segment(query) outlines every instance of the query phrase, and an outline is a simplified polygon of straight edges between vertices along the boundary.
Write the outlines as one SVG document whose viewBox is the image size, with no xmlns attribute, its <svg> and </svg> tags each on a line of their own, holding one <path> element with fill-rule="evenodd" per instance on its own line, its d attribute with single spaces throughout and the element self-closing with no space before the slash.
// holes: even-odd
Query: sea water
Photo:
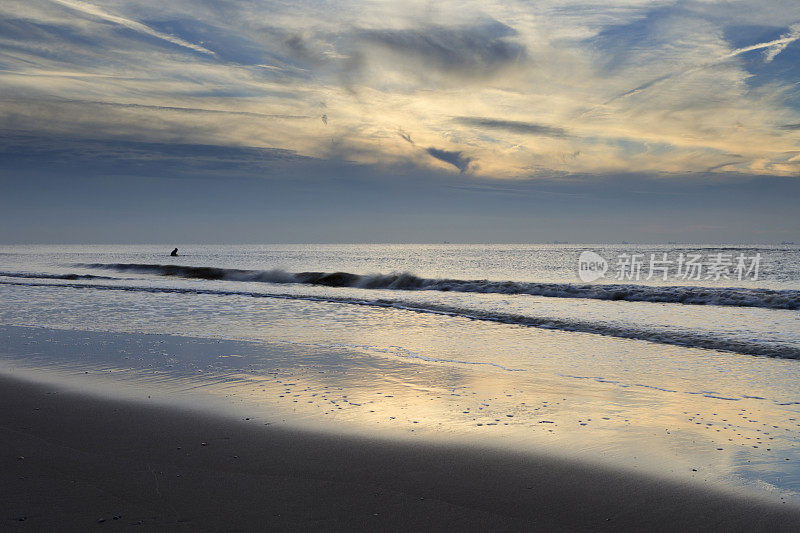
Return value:
<svg viewBox="0 0 800 533">
<path fill-rule="evenodd" d="M 463 440 L 538 452 L 563 454 L 681 478 L 792 498 L 800 491 L 800 389 L 800 250 L 797 246 L 639 245 L 442 245 L 337 245 L 179 246 L 179 256 L 169 257 L 172 246 L 7 246 L 0 248 L 0 351 L 7 371 L 68 378 L 83 388 L 159 390 L 206 401 L 260 423 L 317 424 L 330 429 L 419 438 Z M 580 257 L 589 251 L 606 260 L 606 275 L 588 282 L 580 274 Z"/>
</svg>

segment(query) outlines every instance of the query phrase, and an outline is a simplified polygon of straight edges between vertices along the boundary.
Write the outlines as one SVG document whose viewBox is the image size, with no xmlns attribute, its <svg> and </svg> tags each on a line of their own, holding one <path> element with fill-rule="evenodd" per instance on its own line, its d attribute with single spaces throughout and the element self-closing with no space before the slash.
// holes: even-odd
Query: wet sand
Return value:
<svg viewBox="0 0 800 533">
<path fill-rule="evenodd" d="M 260 421 L 237 421 L 199 412 L 94 397 L 0 377 L 0 416 L 3 477 L 0 486 L 0 527 L 4 530 L 84 530 L 91 528 L 174 530 L 404 530 L 517 531 L 522 530 L 783 531 L 800 529 L 800 512 L 797 508 L 568 461 L 475 448 L 348 437 L 275 428 Z"/>
</svg>

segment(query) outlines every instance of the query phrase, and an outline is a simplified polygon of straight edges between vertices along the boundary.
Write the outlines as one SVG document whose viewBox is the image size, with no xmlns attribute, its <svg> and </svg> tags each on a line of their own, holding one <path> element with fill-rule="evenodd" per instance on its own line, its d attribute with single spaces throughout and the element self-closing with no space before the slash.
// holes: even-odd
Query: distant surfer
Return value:
<svg viewBox="0 0 800 533">
<path fill-rule="evenodd" d="M 176 248 L 171 252 L 170 256 L 174 256 L 173 257 L 178 255 L 178 248 Z"/>
</svg>

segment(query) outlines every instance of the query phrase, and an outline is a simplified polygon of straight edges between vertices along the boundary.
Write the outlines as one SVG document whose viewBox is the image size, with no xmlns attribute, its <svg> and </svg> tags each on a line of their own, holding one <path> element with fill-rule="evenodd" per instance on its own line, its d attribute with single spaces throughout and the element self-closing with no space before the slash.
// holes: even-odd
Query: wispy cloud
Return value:
<svg viewBox="0 0 800 533">
<path fill-rule="evenodd" d="M 782 52 L 791 44 L 799 39 L 800 39 L 800 24 L 796 24 L 791 27 L 789 32 L 785 34 L 780 38 L 766 43 L 762 43 L 741 49 L 737 52 L 741 53 L 752 50 L 766 48 L 764 56 L 765 62 L 771 62 L 776 56 Z"/>
<path fill-rule="evenodd" d="M 215 56 L 215 52 L 194 43 L 189 42 L 185 40 L 156 30 L 140 22 L 109 13 L 92 4 L 78 0 L 51 0 L 52 2 L 103 20 L 123 26 L 137 32 L 166 41 L 171 43 L 206 55 Z"/>
<path fill-rule="evenodd" d="M 4 98 L 0 97 L 0 102 L 15 102 L 61 104 L 77 104 L 91 106 L 98 106 L 125 109 L 136 109 L 162 111 L 170 111 L 186 113 L 213 114 L 229 115 L 262 118 L 287 119 L 308 119 L 309 115 L 292 115 L 270 114 L 244 111 L 175 106 L 140 104 L 142 103 L 111 102 L 92 100 L 66 99 L 48 99 L 40 98 L 36 99 L 26 98 Z M 327 118 L 323 114 L 323 121 L 327 123 Z"/>
<path fill-rule="evenodd" d="M 581 0 L 504 1 L 494 0 L 404 4 L 348 0 L 331 5 L 310 0 L 242 2 L 176 0 L 162 4 L 108 0 L 10 0 L 0 3 L 0 119 L 3 128 L 49 136 L 113 138 L 285 149 L 304 156 L 387 166 L 416 165 L 475 175 L 509 178 L 631 173 L 716 174 L 751 173 L 790 176 L 800 175 L 800 161 L 785 155 L 799 146 L 800 76 L 793 64 L 800 51 L 800 7 L 775 0 L 721 5 L 691 0 L 677 4 L 612 1 L 589 5 Z"/>
<path fill-rule="evenodd" d="M 655 85 L 677 77 L 683 76 L 718 65 L 746 53 L 759 50 L 765 50 L 764 61 L 769 63 L 788 46 L 794 42 L 800 39 L 800 24 L 792 26 L 791 31 L 777 39 L 738 48 L 729 52 L 722 54 L 715 58 L 686 67 L 677 71 L 665 74 L 652 79 L 636 87 L 617 96 L 605 103 L 610 103 L 619 98 L 623 98 L 637 94 Z"/>
</svg>

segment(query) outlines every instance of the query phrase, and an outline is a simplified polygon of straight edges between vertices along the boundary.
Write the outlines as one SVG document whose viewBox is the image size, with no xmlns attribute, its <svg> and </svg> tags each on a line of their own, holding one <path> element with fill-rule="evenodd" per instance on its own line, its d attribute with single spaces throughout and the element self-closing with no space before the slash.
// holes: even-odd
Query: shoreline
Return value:
<svg viewBox="0 0 800 533">
<path fill-rule="evenodd" d="M 640 529 L 659 530 L 791 531 L 800 528 L 800 507 L 777 504 L 685 484 L 541 455 L 513 453 L 485 448 L 340 436 L 240 422 L 197 411 L 100 398 L 0 376 L 0 422 L 6 474 L 2 486 L 3 528 L 81 530 L 90 527 L 144 527 L 150 529 L 269 530 L 540 530 L 555 531 Z"/>
</svg>

